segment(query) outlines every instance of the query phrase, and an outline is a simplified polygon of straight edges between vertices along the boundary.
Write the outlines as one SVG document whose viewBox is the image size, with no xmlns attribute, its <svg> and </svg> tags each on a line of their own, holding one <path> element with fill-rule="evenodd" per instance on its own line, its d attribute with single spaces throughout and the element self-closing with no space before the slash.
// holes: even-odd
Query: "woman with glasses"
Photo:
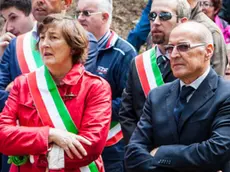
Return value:
<svg viewBox="0 0 230 172">
<path fill-rule="evenodd" d="M 84 30 L 77 21 L 71 18 L 62 16 L 61 14 L 54 14 L 46 17 L 38 28 L 39 41 L 37 45 L 45 65 L 39 68 L 34 72 L 21 76 L 15 80 L 5 107 L 0 116 L 0 152 L 10 156 L 9 161 L 13 163 L 10 172 L 23 172 L 66 171 L 70 172 L 89 171 L 93 171 L 104 172 L 103 162 L 100 155 L 105 145 L 110 124 L 111 114 L 111 94 L 110 87 L 106 81 L 85 71 L 83 64 L 86 58 L 88 41 Z"/>
<path fill-rule="evenodd" d="M 219 17 L 217 14 L 218 14 L 221 8 L 222 2 L 222 0 L 200 0 L 200 5 L 201 7 L 203 12 L 212 20 L 218 25 L 222 32 L 224 36 L 225 40 L 225 41 L 227 44 L 230 43 L 230 26 L 227 22 L 220 18 Z"/>
</svg>

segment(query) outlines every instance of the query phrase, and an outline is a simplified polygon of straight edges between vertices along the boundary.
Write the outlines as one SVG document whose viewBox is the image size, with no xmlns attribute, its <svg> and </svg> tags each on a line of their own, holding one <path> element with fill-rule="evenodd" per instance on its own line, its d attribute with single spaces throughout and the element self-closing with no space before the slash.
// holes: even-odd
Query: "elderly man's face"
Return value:
<svg viewBox="0 0 230 172">
<path fill-rule="evenodd" d="M 206 50 L 207 48 L 205 43 L 199 41 L 194 38 L 194 33 L 189 33 L 185 31 L 179 29 L 175 29 L 177 30 L 173 30 L 170 36 L 169 41 L 169 46 L 174 46 L 174 48 L 169 51 L 168 50 L 169 54 L 171 66 L 174 76 L 182 80 L 186 83 L 190 83 L 203 74 L 203 72 L 207 69 L 207 65 L 209 65 L 209 58 L 207 58 L 206 54 Z M 182 45 L 183 46 L 178 46 L 178 45 Z M 190 46 L 190 48 L 187 47 Z"/>
<path fill-rule="evenodd" d="M 48 15 L 54 13 L 60 13 L 64 8 L 64 4 L 66 3 L 62 0 L 32 0 L 32 13 L 35 19 L 40 22 Z"/>
<path fill-rule="evenodd" d="M 176 1 L 158 0 L 154 0 L 152 4 L 152 6 L 150 14 L 154 14 L 151 16 L 154 16 L 155 14 L 156 18 L 155 19 L 153 18 L 150 20 L 151 24 L 151 28 L 152 40 L 154 44 L 166 44 L 168 43 L 169 35 L 171 31 L 177 24 L 176 7 Z"/>
<path fill-rule="evenodd" d="M 98 5 L 98 1 L 92 0 L 79 0 L 78 3 L 76 10 L 78 14 L 77 18 L 80 23 L 87 31 L 91 32 L 94 36 L 98 35 L 98 31 L 99 33 L 101 31 L 101 27 L 104 27 L 103 23 L 103 19 L 102 12 L 98 10 L 97 3 Z"/>
</svg>

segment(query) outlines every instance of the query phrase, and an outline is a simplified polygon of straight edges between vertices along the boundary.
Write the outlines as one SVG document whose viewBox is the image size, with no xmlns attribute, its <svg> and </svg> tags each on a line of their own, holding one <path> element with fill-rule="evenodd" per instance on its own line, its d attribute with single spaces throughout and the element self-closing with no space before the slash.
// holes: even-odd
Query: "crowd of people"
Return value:
<svg viewBox="0 0 230 172">
<path fill-rule="evenodd" d="M 5 22 L 0 37 L 0 138 L 1 167 L 2 172 L 148 172 L 230 172 L 230 90 L 230 27 L 229 0 L 211 0 L 149 0 L 146 5 L 135 28 L 130 31 L 126 40 L 120 37 L 111 27 L 114 1 L 110 0 L 76 0 L 74 16 L 70 16 L 66 13 L 72 4 L 72 0 L 0 0 L 0 13 Z M 139 54 L 140 47 L 147 43 L 147 50 Z"/>
</svg>

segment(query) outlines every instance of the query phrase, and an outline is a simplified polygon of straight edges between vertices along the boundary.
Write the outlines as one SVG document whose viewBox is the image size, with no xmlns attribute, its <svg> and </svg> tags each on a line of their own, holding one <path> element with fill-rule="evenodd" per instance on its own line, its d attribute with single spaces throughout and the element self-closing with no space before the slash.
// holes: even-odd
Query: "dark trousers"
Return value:
<svg viewBox="0 0 230 172">
<path fill-rule="evenodd" d="M 7 163 L 8 159 L 8 156 L 2 154 L 2 162 L 1 160 L 2 164 L 2 167 L 1 172 L 9 172 L 10 166 L 11 165 Z"/>
<path fill-rule="evenodd" d="M 109 161 L 104 161 L 105 172 L 126 172 L 124 162 L 123 160 L 118 161 L 120 160 L 107 160 Z"/>
</svg>

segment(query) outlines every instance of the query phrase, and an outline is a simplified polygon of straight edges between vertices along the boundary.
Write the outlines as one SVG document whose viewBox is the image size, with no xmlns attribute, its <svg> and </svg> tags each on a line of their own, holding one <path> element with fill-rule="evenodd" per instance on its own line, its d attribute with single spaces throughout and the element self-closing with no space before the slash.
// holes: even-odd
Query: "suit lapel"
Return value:
<svg viewBox="0 0 230 172">
<path fill-rule="evenodd" d="M 180 85 L 179 80 L 175 80 L 177 81 L 172 82 L 172 86 L 171 86 L 167 95 L 166 96 L 166 103 L 168 119 L 169 126 L 167 127 L 171 127 L 169 129 L 171 132 L 173 136 L 175 143 L 177 143 L 179 142 L 179 138 L 177 130 L 177 123 L 176 123 L 173 113 L 175 105 L 176 107 L 176 102 L 179 92 Z"/>
<path fill-rule="evenodd" d="M 193 95 L 186 106 L 185 106 L 184 110 L 181 115 L 178 125 L 178 133 L 180 134 L 182 128 L 185 123 L 195 112 L 211 98 L 213 97 L 214 93 L 214 89 L 216 89 L 217 85 L 218 77 L 215 72 L 211 69 L 208 75 L 198 88 L 194 93 Z"/>
</svg>

